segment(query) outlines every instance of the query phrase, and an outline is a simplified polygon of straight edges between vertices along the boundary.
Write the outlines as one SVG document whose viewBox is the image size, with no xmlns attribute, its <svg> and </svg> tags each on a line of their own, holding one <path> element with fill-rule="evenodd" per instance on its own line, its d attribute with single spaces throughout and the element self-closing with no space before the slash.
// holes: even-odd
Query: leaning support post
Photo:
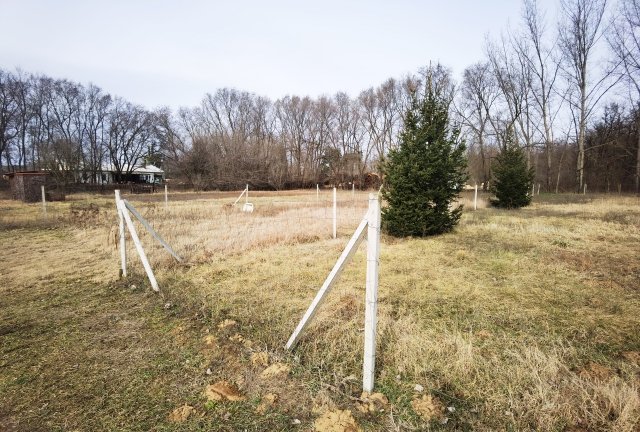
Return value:
<svg viewBox="0 0 640 432">
<path fill-rule="evenodd" d="M 370 193 L 369 198 L 368 231 L 367 234 L 367 251 L 365 320 L 364 339 L 363 382 L 363 391 L 367 392 L 371 392 L 374 388 L 376 340 L 377 314 L 378 284 L 379 274 L 380 218 L 380 205 L 376 195 Z"/>
<path fill-rule="evenodd" d="M 474 197 L 474 211 L 477 210 L 477 202 L 478 190 L 478 186 L 479 185 L 475 184 Z"/>
<path fill-rule="evenodd" d="M 363 240 L 369 217 L 365 216 L 356 230 L 339 258 L 312 302 L 286 344 L 286 349 L 291 349 L 297 342 L 302 333 L 317 311 L 324 299 L 326 294 L 330 291 L 333 285 L 338 279 L 343 269 L 355 253 L 359 245 Z"/>
<path fill-rule="evenodd" d="M 247 187 L 242 191 L 241 195 L 237 198 L 233 204 L 235 206 L 242 197 L 243 195 L 248 194 L 248 184 Z M 248 201 L 248 198 L 245 200 Z"/>
<path fill-rule="evenodd" d="M 332 233 L 334 239 L 337 238 L 337 192 L 335 186 L 333 189 L 333 215 L 332 213 L 333 219 L 333 229 Z"/>
<path fill-rule="evenodd" d="M 123 200 L 120 200 L 118 204 L 123 215 L 128 229 L 133 240 L 142 263 L 151 284 L 152 288 L 155 292 L 159 292 L 159 287 L 150 265 L 146 255 L 136 231 L 133 223 Z"/>
<path fill-rule="evenodd" d="M 45 187 L 43 184 L 41 187 L 41 193 L 42 205 L 43 213 L 46 217 L 47 214 L 46 203 L 46 198 Z"/>
<path fill-rule="evenodd" d="M 181 257 L 176 254 L 173 250 L 150 225 L 139 213 L 128 201 L 122 200 L 127 209 L 135 216 L 138 220 L 157 241 L 178 261 L 181 262 L 183 261 Z"/>
<path fill-rule="evenodd" d="M 119 223 L 119 245 L 121 261 L 121 268 L 120 272 L 122 278 L 127 276 L 126 255 L 125 224 L 124 219 L 119 203 L 121 200 L 120 194 L 120 190 L 115 190 L 116 210 L 117 208 Z"/>
</svg>

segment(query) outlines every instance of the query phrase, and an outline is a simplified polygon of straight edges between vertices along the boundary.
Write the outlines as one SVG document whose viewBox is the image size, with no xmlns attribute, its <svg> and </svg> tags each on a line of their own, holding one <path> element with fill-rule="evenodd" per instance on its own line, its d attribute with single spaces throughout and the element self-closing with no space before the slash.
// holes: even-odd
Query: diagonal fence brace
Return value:
<svg viewBox="0 0 640 432">
<path fill-rule="evenodd" d="M 183 261 L 181 257 L 176 254 L 173 250 L 160 236 L 150 225 L 139 213 L 128 201 L 123 199 L 124 204 L 126 207 L 138 220 L 157 241 L 178 261 L 181 262 Z"/>
</svg>

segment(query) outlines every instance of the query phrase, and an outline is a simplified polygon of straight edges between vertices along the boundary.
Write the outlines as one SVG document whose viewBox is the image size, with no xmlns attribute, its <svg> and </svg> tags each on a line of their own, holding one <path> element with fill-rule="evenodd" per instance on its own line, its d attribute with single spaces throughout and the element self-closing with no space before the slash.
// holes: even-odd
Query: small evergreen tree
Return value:
<svg viewBox="0 0 640 432">
<path fill-rule="evenodd" d="M 411 106 L 405 116 L 404 129 L 400 136 L 400 144 L 398 149 L 390 151 L 388 157 L 383 163 L 384 185 L 382 193 L 387 205 L 382 211 L 382 227 L 390 234 L 396 236 L 428 236 L 450 231 L 458 223 L 462 210 L 462 206 L 453 207 L 455 201 L 467 180 L 465 150 L 465 145 L 459 138 L 459 129 L 450 127 L 449 112 L 449 102 L 441 90 L 428 79 L 423 98 L 413 93 Z"/>
<path fill-rule="evenodd" d="M 530 194 L 535 176 L 533 168 L 528 168 L 526 155 L 523 149 L 516 144 L 512 128 L 508 127 L 505 133 L 504 145 L 497 157 L 495 163 L 492 168 L 493 178 L 491 191 L 497 198 L 491 201 L 494 206 L 512 209 L 520 208 L 529 205 L 532 197 Z"/>
</svg>

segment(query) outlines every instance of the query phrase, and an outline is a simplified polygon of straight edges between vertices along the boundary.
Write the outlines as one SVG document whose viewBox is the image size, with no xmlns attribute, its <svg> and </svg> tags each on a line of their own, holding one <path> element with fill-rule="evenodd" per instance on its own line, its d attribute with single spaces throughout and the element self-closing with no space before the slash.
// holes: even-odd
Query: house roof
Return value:
<svg viewBox="0 0 640 432">
<path fill-rule="evenodd" d="M 147 165 L 143 166 L 137 167 L 132 170 L 132 174 L 164 174 L 164 171 L 162 169 L 152 165 Z M 113 165 L 102 165 L 102 172 L 115 172 L 116 170 Z M 123 166 L 122 169 L 125 172 L 129 170 L 129 166 Z"/>
<path fill-rule="evenodd" d="M 132 171 L 135 173 L 142 174 L 147 174 L 151 173 L 156 174 L 163 174 L 164 172 L 162 169 L 157 167 L 153 165 L 146 165 L 143 167 L 136 168 Z"/>
<path fill-rule="evenodd" d="M 11 178 L 15 176 L 47 176 L 49 173 L 45 171 L 16 171 L 9 173 L 3 174 L 3 177 L 7 178 Z"/>
</svg>

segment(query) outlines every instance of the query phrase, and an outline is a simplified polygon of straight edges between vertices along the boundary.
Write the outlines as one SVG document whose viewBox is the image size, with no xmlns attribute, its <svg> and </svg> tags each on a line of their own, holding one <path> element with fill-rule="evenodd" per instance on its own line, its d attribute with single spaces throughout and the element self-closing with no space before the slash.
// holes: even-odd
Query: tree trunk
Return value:
<svg viewBox="0 0 640 432">
<path fill-rule="evenodd" d="M 635 193 L 640 196 L 640 117 L 637 122 L 638 122 L 637 135 L 637 143 L 638 145 L 636 157 L 636 162 L 635 185 Z"/>
</svg>

